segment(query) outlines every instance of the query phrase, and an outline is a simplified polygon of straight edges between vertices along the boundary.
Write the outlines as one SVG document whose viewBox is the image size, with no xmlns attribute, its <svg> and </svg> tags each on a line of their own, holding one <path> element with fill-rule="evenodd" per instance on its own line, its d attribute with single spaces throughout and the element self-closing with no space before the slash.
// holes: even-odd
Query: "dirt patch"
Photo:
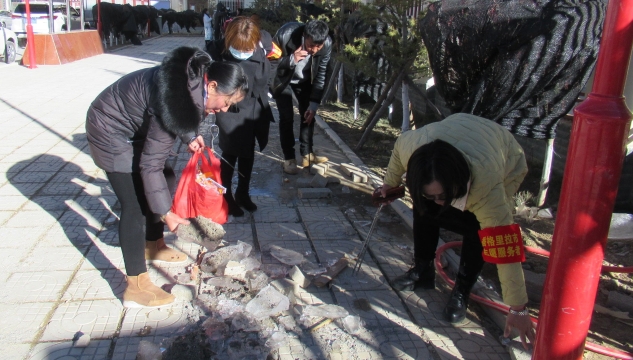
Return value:
<svg viewBox="0 0 633 360">
<path fill-rule="evenodd" d="M 355 149 L 363 133 L 361 127 L 372 107 L 372 103 L 362 104 L 359 118 L 355 121 L 353 117 L 353 105 L 342 103 L 324 105 L 319 112 L 322 117 L 349 147 L 353 149 L 366 165 L 376 173 L 383 177 L 395 142 L 400 132 L 399 125 L 392 124 L 386 119 L 380 120 L 362 149 Z M 607 347 L 629 352 L 633 352 L 633 341 L 630 335 L 633 330 L 633 323 L 605 314 L 594 312 L 588 336 L 589 341 Z M 560 190 L 560 179 L 553 179 L 543 208 L 549 208 L 554 215 L 554 219 L 539 219 L 531 221 L 518 217 L 515 219 L 522 229 L 525 245 L 550 251 Z M 632 274 L 616 273 L 605 273 L 601 275 L 596 302 L 597 306 L 608 307 L 607 303 L 609 292 L 616 291 L 621 294 L 631 296 L 633 292 L 633 278 Z M 603 265 L 612 266 L 633 266 L 633 241 L 609 241 L 606 247 Z M 536 196 L 539 190 L 541 171 L 540 166 L 530 166 L 530 170 L 518 192 L 526 191 Z M 523 268 L 538 274 L 546 274 L 548 259 L 538 255 L 528 254 Z M 501 289 L 494 265 L 486 264 L 482 276 L 494 289 Z M 538 316 L 540 302 L 530 301 L 528 306 L 532 315 Z M 589 359 L 612 359 L 606 356 L 586 351 L 584 358 Z M 482 321 L 484 325 L 490 328 L 493 333 L 500 334 L 500 329 L 494 329 L 495 325 L 488 321 Z M 462 240 L 458 235 L 442 233 L 450 241 Z M 405 203 L 411 200 L 405 197 Z M 477 317 L 482 318 L 480 312 Z"/>
</svg>

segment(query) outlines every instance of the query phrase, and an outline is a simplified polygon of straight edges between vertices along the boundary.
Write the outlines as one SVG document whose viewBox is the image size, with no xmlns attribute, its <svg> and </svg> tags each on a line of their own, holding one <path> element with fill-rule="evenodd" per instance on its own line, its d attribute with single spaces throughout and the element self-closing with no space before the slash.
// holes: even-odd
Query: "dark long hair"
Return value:
<svg viewBox="0 0 633 360">
<path fill-rule="evenodd" d="M 216 91 L 222 95 L 232 95 L 238 92 L 246 94 L 248 90 L 248 82 L 247 77 L 242 67 L 235 63 L 231 62 L 218 62 L 216 61 L 211 63 L 207 70 L 207 81 L 217 81 L 217 86 Z"/>
<path fill-rule="evenodd" d="M 426 209 L 425 202 L 426 198 L 423 195 L 423 186 L 431 183 L 435 181 L 439 182 L 443 188 L 445 197 L 445 201 L 441 211 L 447 209 L 455 199 L 465 196 L 467 192 L 467 184 L 470 179 L 470 170 L 467 162 L 462 153 L 453 146 L 446 142 L 441 140 L 435 140 L 422 146 L 415 151 L 410 158 L 407 167 L 406 185 L 409 189 L 413 202 L 419 212 L 424 212 Z"/>
</svg>

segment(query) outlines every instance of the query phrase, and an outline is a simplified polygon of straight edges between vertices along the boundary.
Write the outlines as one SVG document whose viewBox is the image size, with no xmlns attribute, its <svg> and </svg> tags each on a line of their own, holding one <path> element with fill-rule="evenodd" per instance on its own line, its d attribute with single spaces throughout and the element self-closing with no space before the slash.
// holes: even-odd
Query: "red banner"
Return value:
<svg viewBox="0 0 633 360">
<path fill-rule="evenodd" d="M 478 231 L 483 248 L 483 259 L 487 262 L 497 264 L 503 264 L 521 262 L 525 262 L 525 253 L 520 228 L 518 224 L 494 227 L 483 229 Z"/>
</svg>

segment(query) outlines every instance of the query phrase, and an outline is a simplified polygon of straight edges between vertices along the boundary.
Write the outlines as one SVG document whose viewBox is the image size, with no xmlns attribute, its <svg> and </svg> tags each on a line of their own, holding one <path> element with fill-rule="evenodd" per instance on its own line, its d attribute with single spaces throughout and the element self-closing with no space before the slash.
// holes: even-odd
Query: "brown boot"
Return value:
<svg viewBox="0 0 633 360">
<path fill-rule="evenodd" d="M 145 252 L 145 259 L 150 261 L 159 262 L 178 263 L 183 262 L 187 260 L 187 255 L 183 253 L 170 248 L 165 244 L 164 237 L 156 241 L 146 241 Z"/>
<path fill-rule="evenodd" d="M 123 295 L 123 306 L 131 308 L 154 307 L 164 306 L 173 303 L 175 300 L 175 296 L 166 292 L 152 283 L 148 273 L 144 272 L 136 276 L 127 276 L 127 287 Z"/>
<path fill-rule="evenodd" d="M 329 159 L 326 157 L 322 156 L 318 156 L 313 153 L 308 154 L 302 157 L 302 166 L 305 167 L 310 166 L 310 164 L 320 164 L 328 161 Z"/>
</svg>

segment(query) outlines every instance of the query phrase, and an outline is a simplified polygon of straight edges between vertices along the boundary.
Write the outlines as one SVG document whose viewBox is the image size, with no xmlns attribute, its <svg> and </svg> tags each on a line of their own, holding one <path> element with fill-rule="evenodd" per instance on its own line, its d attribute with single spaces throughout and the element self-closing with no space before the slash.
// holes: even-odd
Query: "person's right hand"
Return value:
<svg viewBox="0 0 633 360">
<path fill-rule="evenodd" d="M 188 151 L 192 153 L 200 153 L 204 150 L 205 146 L 204 140 L 202 136 L 198 135 L 188 146 Z"/>
<path fill-rule="evenodd" d="M 164 216 L 164 221 L 165 223 L 168 227 L 171 232 L 175 232 L 180 224 L 187 225 L 191 223 L 187 220 L 182 218 L 176 214 L 170 211 L 169 211 L 165 217 Z"/>
<path fill-rule="evenodd" d="M 303 47 L 303 45 L 301 46 L 295 50 L 294 55 L 294 61 L 295 65 L 306 57 L 307 57 L 308 53 Z"/>
<path fill-rule="evenodd" d="M 393 187 L 385 183 L 381 187 L 381 196 L 384 198 L 388 197 L 387 196 L 387 191 L 393 188 Z"/>
</svg>

